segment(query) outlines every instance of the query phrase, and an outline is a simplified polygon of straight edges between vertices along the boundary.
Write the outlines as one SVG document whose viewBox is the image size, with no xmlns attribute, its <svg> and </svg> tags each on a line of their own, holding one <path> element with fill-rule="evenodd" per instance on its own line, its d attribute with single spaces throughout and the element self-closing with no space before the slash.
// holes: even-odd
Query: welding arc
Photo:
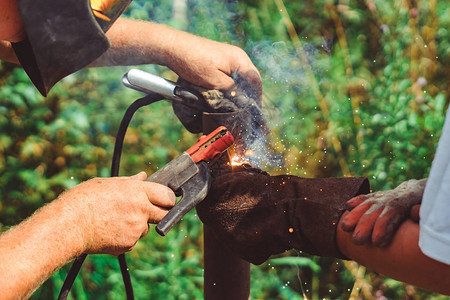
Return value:
<svg viewBox="0 0 450 300">
<path fill-rule="evenodd" d="M 117 177 L 119 173 L 120 161 L 123 143 L 126 132 L 130 122 L 135 112 L 141 107 L 146 106 L 164 99 L 164 97 L 154 93 L 148 93 L 148 95 L 133 102 L 128 108 L 124 115 L 120 124 L 116 139 L 111 168 L 111 177 Z M 83 254 L 76 258 L 66 277 L 58 297 L 58 300 L 66 300 L 72 286 L 87 255 L 88 254 Z M 118 255 L 119 264 L 123 279 L 126 292 L 127 300 L 131 300 L 134 299 L 134 295 L 131 280 L 126 261 L 125 254 Z"/>
</svg>

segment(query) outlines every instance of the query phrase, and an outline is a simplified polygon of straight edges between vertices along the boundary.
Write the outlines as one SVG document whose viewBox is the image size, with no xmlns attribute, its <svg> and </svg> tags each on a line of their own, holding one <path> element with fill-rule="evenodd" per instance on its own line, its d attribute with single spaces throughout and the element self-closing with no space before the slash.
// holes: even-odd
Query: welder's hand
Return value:
<svg viewBox="0 0 450 300">
<path fill-rule="evenodd" d="M 174 110 L 180 120 L 189 131 L 195 133 L 202 132 L 201 117 L 203 112 L 214 113 L 235 112 L 249 105 L 255 105 L 256 110 L 261 108 L 262 86 L 260 74 L 246 53 L 239 47 L 206 39 L 183 32 L 173 32 L 173 38 L 177 42 L 168 53 L 167 66 L 186 81 L 197 87 L 193 87 L 202 94 L 206 101 L 206 107 L 201 110 L 193 110 L 181 105 L 174 104 Z M 213 90 L 210 94 L 207 90 Z"/>
<path fill-rule="evenodd" d="M 78 224 L 84 243 L 84 253 L 103 253 L 117 255 L 131 250 L 140 238 L 146 235 L 148 231 L 148 223 L 158 223 L 167 213 L 169 208 L 175 204 L 175 195 L 170 189 L 162 185 L 144 181 L 147 177 L 144 171 L 131 177 L 95 178 L 82 183 L 64 193 L 57 201 L 64 201 L 79 215 Z"/>
<path fill-rule="evenodd" d="M 250 97 L 257 99 L 261 99 L 262 91 L 262 86 L 260 73 L 251 61 L 247 54 L 240 48 L 236 46 L 217 42 L 199 37 L 183 32 L 177 32 L 176 37 L 177 41 L 169 55 L 170 59 L 167 66 L 175 72 L 181 77 L 194 84 L 208 89 L 227 90 L 231 88 L 237 83 L 243 88 Z"/>
<path fill-rule="evenodd" d="M 418 215 L 423 194 L 427 179 L 417 180 L 413 179 L 402 183 L 393 190 L 382 191 L 366 195 L 361 195 L 347 201 L 347 208 L 350 212 L 345 215 L 342 220 L 342 230 L 349 232 L 353 231 L 353 235 L 352 239 L 355 244 L 360 245 L 364 244 L 370 241 L 376 246 L 383 247 L 388 245 L 391 241 L 397 229 L 403 221 L 409 217 L 417 222 L 419 218 Z"/>
</svg>

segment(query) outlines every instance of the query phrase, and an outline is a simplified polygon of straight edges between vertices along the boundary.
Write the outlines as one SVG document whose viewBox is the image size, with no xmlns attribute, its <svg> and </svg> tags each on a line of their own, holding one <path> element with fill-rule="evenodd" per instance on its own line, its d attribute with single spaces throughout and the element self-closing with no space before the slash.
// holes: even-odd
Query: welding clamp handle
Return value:
<svg viewBox="0 0 450 300">
<path fill-rule="evenodd" d="M 122 80 L 123 85 L 134 90 L 147 94 L 153 94 L 155 93 L 163 97 L 171 102 L 178 103 L 201 111 L 205 110 L 205 103 L 192 91 L 172 81 L 160 77 L 154 74 L 137 69 L 132 69 L 123 75 Z"/>
<path fill-rule="evenodd" d="M 122 77 L 122 81 L 123 85 L 129 88 L 145 93 L 156 93 L 168 99 L 173 100 L 182 100 L 174 94 L 177 87 L 176 83 L 169 80 L 164 79 L 156 75 L 137 69 L 131 69 Z"/>
<path fill-rule="evenodd" d="M 198 204 L 205 199 L 210 187 L 211 177 L 209 170 L 205 162 L 201 162 L 199 165 L 199 172 L 181 187 L 181 193 L 182 197 L 179 201 L 157 225 L 156 230 L 161 236 L 165 236 L 176 223 L 181 220 L 182 217 Z"/>
<path fill-rule="evenodd" d="M 165 236 L 176 223 L 188 212 L 205 198 L 209 190 L 211 179 L 209 169 L 204 162 L 197 164 L 193 161 L 189 154 L 185 152 L 167 164 L 162 168 L 150 176 L 147 180 L 153 182 L 165 185 L 172 189 L 176 193 L 182 196 L 178 202 L 158 224 L 155 229 L 160 235 Z"/>
</svg>

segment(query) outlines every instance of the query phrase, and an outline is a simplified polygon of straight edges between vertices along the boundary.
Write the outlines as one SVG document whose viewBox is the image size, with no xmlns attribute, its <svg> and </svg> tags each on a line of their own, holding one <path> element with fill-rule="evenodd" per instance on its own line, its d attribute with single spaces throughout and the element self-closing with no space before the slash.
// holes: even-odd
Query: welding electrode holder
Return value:
<svg viewBox="0 0 450 300">
<path fill-rule="evenodd" d="M 161 236 L 165 236 L 176 223 L 189 211 L 204 199 L 208 193 L 211 181 L 211 176 L 206 162 L 195 163 L 188 153 L 184 152 L 182 154 L 148 177 L 147 181 L 158 183 L 167 186 L 173 190 L 176 195 L 181 195 L 182 197 L 178 202 L 156 226 L 156 230 Z"/>
<path fill-rule="evenodd" d="M 150 73 L 137 69 L 132 69 L 123 75 L 122 80 L 123 85 L 131 89 L 147 94 L 155 93 L 162 96 L 167 100 L 173 102 L 177 102 L 186 106 L 197 109 L 204 110 L 204 104 L 201 103 L 202 99 L 192 91 L 185 88 L 171 81 Z"/>
</svg>

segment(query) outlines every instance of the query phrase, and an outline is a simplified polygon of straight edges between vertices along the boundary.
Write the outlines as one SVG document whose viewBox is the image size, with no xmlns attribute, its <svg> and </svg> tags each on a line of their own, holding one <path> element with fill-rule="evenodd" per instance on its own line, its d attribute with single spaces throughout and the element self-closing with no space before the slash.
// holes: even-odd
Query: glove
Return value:
<svg viewBox="0 0 450 300">
<path fill-rule="evenodd" d="M 367 243 L 370 239 L 375 246 L 382 247 L 389 245 L 397 229 L 404 220 L 410 216 L 414 220 L 418 222 L 420 205 L 427 179 L 417 180 L 413 179 L 402 183 L 399 186 L 392 190 L 378 192 L 367 195 L 361 195 L 349 200 L 346 205 L 349 212 L 342 220 L 342 230 L 349 232 L 354 231 L 352 239 L 355 244 L 360 245 Z"/>
<path fill-rule="evenodd" d="M 178 83 L 188 89 L 196 92 L 200 99 L 199 103 L 200 109 L 194 109 L 174 101 L 172 105 L 175 113 L 178 118 L 188 131 L 195 133 L 203 132 L 202 123 L 202 117 L 203 113 L 218 114 L 237 112 L 243 110 L 247 110 L 251 116 L 252 124 L 245 124 L 246 127 L 258 129 L 267 128 L 265 120 L 261 111 L 261 103 L 260 98 L 252 98 L 248 96 L 244 89 L 237 85 L 227 91 L 211 90 L 205 89 L 194 85 L 180 78 Z M 241 124 L 228 124 L 227 128 L 239 126 Z"/>
<path fill-rule="evenodd" d="M 344 258 L 337 247 L 336 238 L 336 226 L 345 208 L 345 201 L 359 194 L 369 192 L 369 184 L 367 178 L 334 178 L 314 179 L 302 178 L 289 175 L 271 176 L 267 173 L 247 165 L 236 167 L 221 168 L 221 175 L 217 175 L 205 200 L 196 207 L 200 219 L 216 233 L 216 237 L 220 239 L 242 258 L 255 264 L 260 264 L 271 256 L 293 248 L 315 255 Z"/>
</svg>

